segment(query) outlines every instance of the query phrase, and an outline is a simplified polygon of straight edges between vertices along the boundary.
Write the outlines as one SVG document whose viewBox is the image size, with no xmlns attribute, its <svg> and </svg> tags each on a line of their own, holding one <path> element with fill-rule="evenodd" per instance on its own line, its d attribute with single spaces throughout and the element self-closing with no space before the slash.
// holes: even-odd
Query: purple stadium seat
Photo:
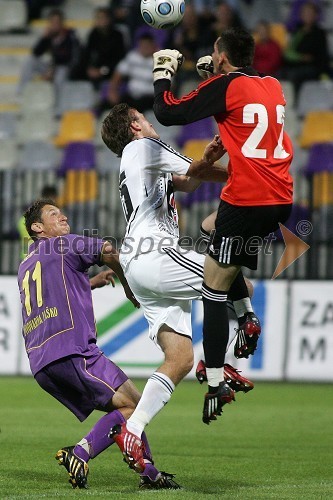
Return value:
<svg viewBox="0 0 333 500">
<path fill-rule="evenodd" d="M 155 29 L 150 26 L 142 25 L 137 28 L 134 33 L 133 42 L 133 46 L 136 47 L 137 45 L 138 40 L 142 35 L 146 35 L 147 34 L 152 36 L 153 37 L 158 48 L 161 49 L 167 46 L 167 44 L 169 37 L 167 30 L 165 30 Z"/>
<path fill-rule="evenodd" d="M 292 208 L 292 211 L 290 216 L 284 225 L 292 232 L 297 236 L 300 236 L 297 230 L 297 226 L 300 221 L 311 221 L 310 208 L 294 204 Z M 280 229 L 279 229 L 274 233 L 278 241 L 283 241 L 282 235 Z M 303 235 L 300 237 L 304 239 Z"/>
<path fill-rule="evenodd" d="M 205 182 L 196 190 L 192 193 L 190 193 L 182 198 L 181 205 L 185 208 L 189 208 L 195 203 L 206 202 L 210 202 L 214 200 L 218 200 L 220 196 L 221 188 L 221 184 L 213 182 Z"/>
<path fill-rule="evenodd" d="M 179 147 L 183 147 L 186 142 L 190 140 L 201 139 L 207 139 L 207 143 L 212 140 L 216 132 L 215 128 L 215 124 L 212 118 L 208 117 L 199 121 L 187 124 L 182 126 L 180 133 L 176 139 L 176 142 Z"/>
<path fill-rule="evenodd" d="M 305 167 L 305 174 L 310 175 L 325 171 L 329 172 L 333 172 L 333 143 L 319 143 L 313 145 L 310 150 L 309 154 L 308 161 Z"/>
<path fill-rule="evenodd" d="M 60 167 L 58 171 L 58 175 L 63 175 L 69 170 L 89 170 L 94 169 L 96 165 L 96 161 L 95 146 L 90 142 L 72 142 L 67 145 L 65 149 Z"/>
</svg>

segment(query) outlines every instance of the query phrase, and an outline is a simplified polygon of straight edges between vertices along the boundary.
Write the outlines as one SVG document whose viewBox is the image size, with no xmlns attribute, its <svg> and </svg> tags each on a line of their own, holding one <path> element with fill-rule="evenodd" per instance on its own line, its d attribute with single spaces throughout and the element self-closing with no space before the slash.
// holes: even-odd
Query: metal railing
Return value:
<svg viewBox="0 0 333 500">
<path fill-rule="evenodd" d="M 27 171 L 23 172 L 11 171 L 2 171 L 0 175 L 0 275 L 16 275 L 18 266 L 22 255 L 22 246 L 17 229 L 18 222 L 24 211 L 31 202 L 39 197 L 42 189 L 46 185 L 55 185 L 60 194 L 64 191 L 65 179 L 57 177 L 54 171 Z M 87 230 L 87 234 L 102 237 L 110 237 L 119 244 L 125 232 L 125 223 L 119 198 L 118 189 L 118 176 L 117 171 L 98 175 L 98 191 L 96 199 L 83 202 L 78 201 L 68 204 L 64 209 L 69 218 L 72 232 L 82 234 L 82 230 Z M 310 195 L 309 206 L 309 223 L 313 230 L 307 235 L 303 235 L 302 238 L 311 248 L 279 276 L 288 279 L 333 279 L 333 205 L 327 205 L 314 204 Z M 194 242 L 198 239 L 201 222 L 206 216 L 217 208 L 219 200 L 215 199 L 210 202 L 195 203 L 189 208 L 180 208 L 181 233 L 191 238 Z M 258 265 L 258 270 L 254 272 L 246 270 L 245 274 L 250 277 L 269 280 L 272 276 L 285 247 L 284 243 L 281 239 L 272 243 L 268 251 L 262 249 L 259 254 Z M 309 180 L 309 192 L 313 191 L 311 178 Z M 318 187 L 315 195 L 318 197 Z"/>
</svg>

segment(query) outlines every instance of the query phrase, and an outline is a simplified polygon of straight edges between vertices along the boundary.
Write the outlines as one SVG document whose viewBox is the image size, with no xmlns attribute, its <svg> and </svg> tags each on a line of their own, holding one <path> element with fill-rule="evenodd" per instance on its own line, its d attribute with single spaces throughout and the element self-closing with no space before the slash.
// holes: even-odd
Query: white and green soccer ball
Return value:
<svg viewBox="0 0 333 500">
<path fill-rule="evenodd" d="M 184 0 L 141 0 L 141 4 L 140 8 L 143 19 L 147 24 L 157 29 L 169 29 L 174 27 L 180 23 L 184 15 L 185 9 L 185 4 Z"/>
</svg>

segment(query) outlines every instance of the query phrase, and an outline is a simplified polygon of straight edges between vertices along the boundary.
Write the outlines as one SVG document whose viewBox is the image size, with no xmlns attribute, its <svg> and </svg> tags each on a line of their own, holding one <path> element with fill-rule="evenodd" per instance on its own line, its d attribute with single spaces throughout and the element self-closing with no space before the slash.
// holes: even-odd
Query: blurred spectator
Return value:
<svg viewBox="0 0 333 500">
<path fill-rule="evenodd" d="M 139 3 L 141 3 L 137 0 L 110 0 L 110 7 L 112 16 L 115 24 L 127 31 L 129 37 L 131 38 L 133 34 L 136 30 L 143 22 L 141 15 Z M 130 40 L 130 46 L 132 46 L 133 40 Z"/>
<path fill-rule="evenodd" d="M 326 32 L 318 24 L 319 9 L 317 5 L 311 2 L 306 2 L 301 9 L 301 22 L 296 30 L 292 35 L 289 43 L 284 55 L 284 65 L 282 70 L 281 77 L 291 81 L 294 85 L 296 94 L 304 81 L 318 79 L 321 75 L 329 72 L 329 58 Z"/>
<path fill-rule="evenodd" d="M 218 3 L 215 11 L 215 20 L 211 27 L 214 32 L 219 37 L 221 33 L 227 29 L 233 27 L 242 27 L 242 23 L 237 11 L 230 6 L 226 1 L 221 1 L 223 2 Z"/>
<path fill-rule="evenodd" d="M 298 27 L 301 22 L 301 11 L 304 4 L 309 2 L 309 0 L 293 0 L 291 4 L 288 18 L 286 22 L 286 26 L 289 32 L 294 32 Z M 323 0 L 311 0 L 311 3 L 317 5 L 318 9 L 319 16 L 321 19 L 322 15 Z"/>
<path fill-rule="evenodd" d="M 270 31 L 270 24 L 265 21 L 260 21 L 257 25 L 255 32 L 255 38 L 256 42 L 253 66 L 258 72 L 273 76 L 276 76 L 282 64 L 282 51 L 280 45 L 276 41 L 271 38 Z"/>
<path fill-rule="evenodd" d="M 21 259 L 25 258 L 28 252 L 29 245 L 33 242 L 32 241 L 26 229 L 25 224 L 25 219 L 23 214 L 18 221 L 17 225 L 17 229 L 19 233 L 21 242 Z M 42 189 L 40 198 L 44 199 L 48 199 L 52 200 L 57 203 L 58 192 L 56 187 L 52 185 L 47 185 Z"/>
<path fill-rule="evenodd" d="M 97 89 L 101 82 L 111 77 L 118 62 L 123 59 L 126 53 L 124 37 L 122 33 L 113 26 L 113 24 L 110 10 L 106 8 L 97 8 L 95 14 L 95 25 L 88 36 L 87 43 L 83 53 L 83 58 L 85 66 L 85 78 L 89 79 L 94 85 Z"/>
<path fill-rule="evenodd" d="M 53 81 L 57 87 L 67 79 L 72 67 L 77 63 L 80 50 L 80 44 L 74 30 L 67 28 L 64 21 L 64 15 L 60 9 L 53 9 L 48 16 L 48 24 L 44 34 L 37 42 L 32 50 L 32 54 L 23 66 L 20 82 L 18 88 L 18 93 L 22 93 L 23 86 L 37 75 L 45 80 Z M 43 55 L 50 55 L 51 62 L 44 60 Z"/>
<path fill-rule="evenodd" d="M 110 82 L 108 94 L 108 101 L 102 108 L 113 106 L 121 101 L 127 102 L 131 106 L 142 112 L 152 108 L 154 100 L 154 94 L 152 70 L 153 70 L 153 62 L 152 55 L 157 49 L 155 41 L 152 35 L 148 34 L 143 34 L 138 40 L 137 48 L 131 50 L 117 66 Z"/>
<path fill-rule="evenodd" d="M 203 27 L 200 18 L 192 4 L 186 6 L 184 17 L 181 23 L 172 32 L 173 38 L 169 45 L 180 51 L 185 57 L 185 61 L 182 70 L 179 74 L 183 73 L 184 69 L 190 72 L 196 72 L 195 66 L 198 58 L 211 52 L 211 40 L 209 35 L 207 38 L 207 31 Z"/>
<path fill-rule="evenodd" d="M 214 11 L 213 17 L 209 17 L 209 14 L 203 17 L 201 14 L 200 18 L 203 23 L 203 28 L 206 32 L 205 35 L 210 46 L 212 48 L 216 40 L 221 34 L 225 30 L 232 27 L 242 27 L 242 23 L 237 11 L 231 7 L 227 1 L 222 1 L 217 3 L 217 5 Z M 211 48 L 208 52 L 211 53 Z"/>
</svg>

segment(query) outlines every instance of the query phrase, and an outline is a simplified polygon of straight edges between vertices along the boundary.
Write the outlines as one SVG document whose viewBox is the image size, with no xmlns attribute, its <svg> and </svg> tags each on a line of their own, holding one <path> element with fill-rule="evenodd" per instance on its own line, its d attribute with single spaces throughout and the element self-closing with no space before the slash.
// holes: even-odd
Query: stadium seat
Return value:
<svg viewBox="0 0 333 500">
<path fill-rule="evenodd" d="M 215 123 L 212 117 L 209 117 L 202 120 L 184 125 L 182 126 L 179 134 L 176 138 L 176 141 L 179 147 L 183 147 L 186 142 L 190 140 L 204 139 L 206 140 L 206 144 L 211 141 L 216 133 L 217 128 Z"/>
<path fill-rule="evenodd" d="M 295 141 L 299 135 L 300 131 L 301 124 L 301 120 L 299 119 L 295 110 L 293 107 L 287 106 L 285 118 L 284 127 L 286 131 L 293 141 Z"/>
<path fill-rule="evenodd" d="M 0 31 L 22 30 L 26 28 L 27 18 L 27 11 L 26 2 L 23 0 L 0 0 Z"/>
<path fill-rule="evenodd" d="M 242 20 L 244 24 L 248 29 L 253 30 L 260 21 L 264 19 L 270 23 L 279 23 L 283 21 L 282 16 L 282 2 L 278 1 L 256 0 L 251 0 L 251 2 L 242 2 L 242 8 L 240 9 L 240 13 Z"/>
<path fill-rule="evenodd" d="M 96 146 L 101 146 L 105 147 L 105 145 L 102 139 L 101 134 L 101 130 L 102 124 L 105 118 L 109 113 L 109 110 L 103 112 L 101 116 L 98 119 L 96 126 L 96 130 L 94 142 Z"/>
<path fill-rule="evenodd" d="M 65 111 L 76 110 L 88 110 L 92 109 L 95 103 L 95 94 L 91 83 L 86 81 L 68 81 L 70 82 L 65 82 L 60 86 L 59 91 L 58 102 L 56 107 L 56 111 L 57 115 L 62 115 Z"/>
<path fill-rule="evenodd" d="M 304 121 L 299 141 L 300 147 L 309 147 L 316 143 L 327 142 L 333 142 L 333 111 L 314 111 L 307 114 Z"/>
<path fill-rule="evenodd" d="M 328 31 L 331 31 L 333 26 L 333 7 L 332 3 L 323 3 L 323 9 L 322 24 L 321 22 L 322 27 Z"/>
<path fill-rule="evenodd" d="M 185 143 L 182 150 L 183 154 L 193 159 L 199 160 L 203 155 L 205 148 L 207 145 L 207 139 L 198 139 L 196 140 L 190 140 Z"/>
<path fill-rule="evenodd" d="M 119 172 L 120 164 L 120 159 L 108 149 L 104 145 L 97 153 L 97 169 L 99 173 L 107 173 L 113 171 Z"/>
<path fill-rule="evenodd" d="M 16 129 L 17 125 L 16 120 L 16 115 L 13 113 L 0 113 L 0 140 L 10 138 L 14 138 L 16 134 Z"/>
<path fill-rule="evenodd" d="M 294 106 L 295 104 L 295 93 L 293 84 L 289 81 L 285 80 L 281 80 L 280 82 L 282 86 L 283 91 L 286 101 L 287 110 Z"/>
<path fill-rule="evenodd" d="M 63 114 L 60 124 L 60 128 L 58 136 L 54 140 L 54 144 L 57 146 L 64 146 L 70 142 L 89 141 L 93 140 L 95 133 L 95 116 L 89 111 L 68 111 Z"/>
<path fill-rule="evenodd" d="M 133 47 L 137 46 L 137 43 L 141 36 L 146 34 L 151 35 L 154 39 L 157 46 L 160 49 L 168 45 L 169 35 L 168 30 L 156 29 L 148 25 L 142 24 L 135 29 L 133 37 Z"/>
<path fill-rule="evenodd" d="M 327 204 L 333 205 L 333 172 L 324 171 L 313 174 L 313 207 L 317 208 L 323 205 L 329 205 Z"/>
<path fill-rule="evenodd" d="M 93 169 L 96 165 L 95 149 L 94 145 L 90 142 L 71 142 L 66 146 L 64 151 L 62 161 L 58 173 L 60 175 L 64 175 L 67 171 L 72 170 L 88 170 Z"/>
<path fill-rule="evenodd" d="M 6 138 L 4 139 L 0 139 L 0 170 L 5 170 L 15 168 L 17 161 L 17 146 L 15 142 L 10 139 Z"/>
<path fill-rule="evenodd" d="M 218 200 L 220 196 L 221 190 L 221 184 L 214 182 L 203 182 L 194 192 L 190 193 L 183 197 L 181 202 L 181 206 L 185 208 L 189 208 L 195 203 L 207 202 L 211 202 L 214 200 Z"/>
<path fill-rule="evenodd" d="M 270 24 L 270 31 L 272 39 L 274 40 L 280 45 L 281 49 L 285 49 L 287 45 L 288 41 L 288 35 L 286 27 L 283 23 L 274 23 L 274 22 Z"/>
<path fill-rule="evenodd" d="M 30 111 L 23 115 L 18 122 L 17 133 L 17 139 L 20 144 L 32 141 L 40 141 L 47 140 L 53 137 L 55 130 L 55 126 L 52 115 L 51 115 L 49 110 L 45 110 L 34 112 Z"/>
<path fill-rule="evenodd" d="M 300 90 L 298 99 L 297 104 L 297 112 L 299 116 L 305 116 L 309 112 L 313 111 L 328 110 L 333 110 L 333 82 L 329 80 L 324 80 L 322 81 L 308 81 L 303 83 Z"/>
<path fill-rule="evenodd" d="M 98 178 L 95 170 L 68 170 L 66 173 L 64 187 L 59 202 L 61 206 L 71 205 L 71 204 L 88 202 L 96 200 L 98 192 Z"/>
<path fill-rule="evenodd" d="M 294 175 L 298 173 L 303 176 L 306 168 L 307 163 L 308 165 L 309 150 L 307 149 L 301 148 L 297 142 L 296 140 L 293 144 L 293 153 L 294 153 L 292 162 L 291 167 L 291 171 L 292 175 Z"/>
<path fill-rule="evenodd" d="M 25 144 L 22 149 L 21 153 L 18 167 L 22 170 L 37 170 L 52 169 L 56 168 L 58 161 L 58 157 L 57 152 L 53 145 L 47 142 L 43 141 L 32 141 Z"/>
<path fill-rule="evenodd" d="M 41 81 L 34 81 L 27 83 L 23 90 L 21 100 L 21 113 L 25 114 L 25 113 L 48 110 L 54 110 L 55 98 L 53 85 L 49 82 Z"/>
<path fill-rule="evenodd" d="M 307 175 L 310 175 L 321 172 L 333 172 L 333 142 L 331 143 L 314 144 L 310 149 L 308 159 L 304 170 Z"/>
<path fill-rule="evenodd" d="M 98 4 L 94 4 L 88 0 L 66 0 L 64 7 L 65 14 L 67 19 L 84 19 L 89 20 L 93 19 L 94 13 L 94 8 Z M 106 2 L 103 3 L 106 5 Z"/>
</svg>

